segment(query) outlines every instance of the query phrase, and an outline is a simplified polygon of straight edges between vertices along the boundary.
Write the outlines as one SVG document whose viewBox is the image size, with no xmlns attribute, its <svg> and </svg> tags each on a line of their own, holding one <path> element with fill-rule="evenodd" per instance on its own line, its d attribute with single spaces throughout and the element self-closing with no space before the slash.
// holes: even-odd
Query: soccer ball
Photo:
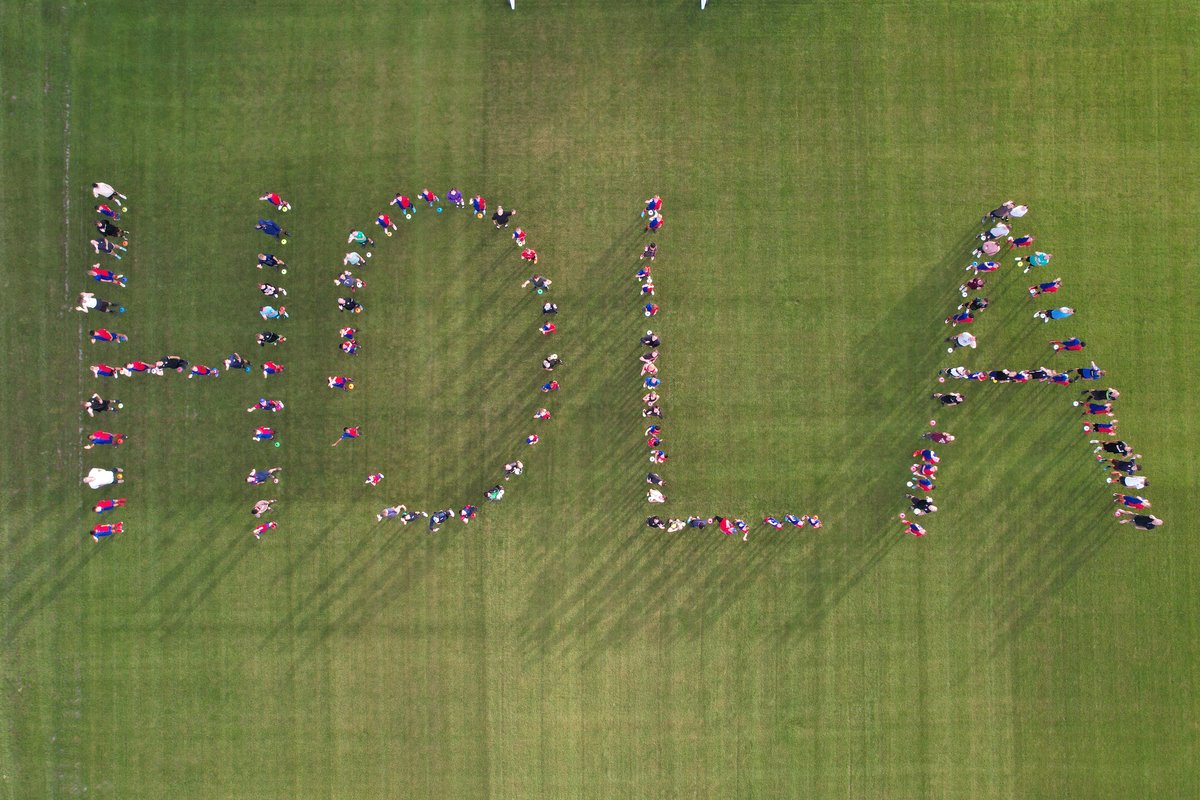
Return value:
<svg viewBox="0 0 1200 800">
<path fill-rule="evenodd" d="M 368 259 L 372 257 L 372 253 L 371 252 L 367 252 L 366 254 L 366 258 L 368 258 Z"/>
<path fill-rule="evenodd" d="M 412 218 L 412 214 L 410 213 L 406 213 L 405 215 L 405 219 L 410 219 Z"/>
<path fill-rule="evenodd" d="M 484 215 L 483 214 L 482 212 L 478 212 L 477 211 L 476 216 L 478 219 L 482 219 Z"/>
<path fill-rule="evenodd" d="M 250 365 L 246 365 L 244 369 L 245 372 L 251 372 L 251 367 Z"/>
<path fill-rule="evenodd" d="M 931 427 L 936 427 L 937 423 L 936 420 L 930 419 L 929 423 Z"/>
<path fill-rule="evenodd" d="M 436 210 L 437 213 L 441 214 L 443 210 L 441 207 L 437 207 Z"/>
<path fill-rule="evenodd" d="M 353 383 L 348 383 L 347 385 L 347 389 L 352 391 L 355 387 Z"/>
<path fill-rule="evenodd" d="M 945 378 L 941 376 L 938 377 L 938 381 L 939 383 L 943 383 L 945 382 Z"/>
<path fill-rule="evenodd" d="M 287 274 L 287 272 L 286 268 L 284 268 L 280 270 L 281 274 Z"/>
<path fill-rule="evenodd" d="M 122 206 L 122 212 L 128 212 L 128 208 L 124 206 Z"/>
<path fill-rule="evenodd" d="M 277 448 L 281 446 L 280 443 L 281 442 L 276 441 L 273 445 Z"/>
<path fill-rule="evenodd" d="M 390 237 L 393 235 L 391 230 L 385 230 L 385 235 L 389 237 Z"/>
<path fill-rule="evenodd" d="M 282 244 L 286 244 L 288 240 L 284 239 L 280 239 L 280 243 Z"/>
</svg>

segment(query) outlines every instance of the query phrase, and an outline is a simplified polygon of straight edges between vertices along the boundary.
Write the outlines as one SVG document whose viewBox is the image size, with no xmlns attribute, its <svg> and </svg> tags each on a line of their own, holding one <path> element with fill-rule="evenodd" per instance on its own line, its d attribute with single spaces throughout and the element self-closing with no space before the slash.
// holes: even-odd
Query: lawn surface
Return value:
<svg viewBox="0 0 1200 800">
<path fill-rule="evenodd" d="M 0 18 L 0 268 L 6 288 L 0 580 L 0 798 L 192 798 L 1174 798 L 1200 795 L 1196 417 L 1198 125 L 1197 8 L 1184 3 L 803 4 L 567 2 L 417 2 L 17 3 Z M 1034 208 L 1025 222 L 1066 286 L 1050 303 L 1076 306 L 1072 322 L 1034 323 L 1024 276 L 1007 267 L 991 284 L 970 367 L 1077 366 L 1094 357 L 1121 391 L 1120 433 L 1143 454 L 1162 531 L 1146 535 L 1113 523 L 1107 490 L 1070 404 L 1075 388 L 971 385 L 966 406 L 937 413 L 928 400 L 936 368 L 953 364 L 940 343 L 980 213 L 1011 196 Z M 666 515 L 821 513 L 824 530 L 752 533 L 751 541 L 646 532 L 636 338 L 645 328 L 633 274 L 644 237 L 635 209 L 653 192 L 667 201 L 656 266 L 668 450 Z M 563 313 L 549 343 L 511 240 L 463 212 L 418 212 L 363 270 L 362 355 L 339 354 L 334 285 L 350 226 L 366 226 L 392 194 L 428 185 L 516 207 Z M 130 310 L 103 320 L 67 310 L 86 283 L 94 179 L 130 193 L 128 289 L 94 288 Z M 290 198 L 286 322 L 268 327 L 257 318 L 258 195 L 273 188 Z M 918 542 L 898 528 L 909 455 L 933 415 L 960 438 L 945 450 L 931 535 Z M 232 351 L 285 363 L 288 374 L 94 381 L 86 365 L 177 353 L 212 367 Z M 516 455 L 528 466 L 501 504 L 435 535 L 373 517 L 393 501 L 427 509 L 475 501 Z M 77 484 L 89 466 L 124 465 L 127 534 L 95 546 L 87 536 L 97 493 Z M 250 467 L 283 466 L 277 532 L 252 540 Z M 524 448 L 549 350 L 567 362 L 538 448 Z M 80 417 L 78 401 L 99 386 L 127 404 L 115 420 Z M 116 453 L 80 450 L 85 433 L 100 427 L 134 436 Z M 86 330 L 104 323 L 132 337 L 122 349 L 85 343 Z M 1086 359 L 1048 351 L 1052 335 L 1081 335 Z M 288 406 L 267 422 L 243 410 L 263 394 Z M 349 373 L 360 387 L 347 396 L 324 388 L 329 374 Z M 250 441 L 255 423 L 279 428 L 279 450 Z M 266 326 L 290 340 L 266 354 L 252 340 Z M 329 448 L 343 425 L 362 424 L 364 439 Z"/>
</svg>

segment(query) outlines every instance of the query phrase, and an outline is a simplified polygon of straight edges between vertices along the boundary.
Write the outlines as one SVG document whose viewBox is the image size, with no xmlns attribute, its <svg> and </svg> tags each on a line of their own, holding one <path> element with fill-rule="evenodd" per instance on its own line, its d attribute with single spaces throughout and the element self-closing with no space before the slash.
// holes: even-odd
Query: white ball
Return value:
<svg viewBox="0 0 1200 800">
<path fill-rule="evenodd" d="M 366 254 L 366 258 L 368 258 L 368 259 L 372 257 L 372 253 L 371 252 L 367 252 Z"/>
<path fill-rule="evenodd" d="M 280 270 L 281 274 L 287 274 L 287 272 L 286 268 Z"/>
</svg>

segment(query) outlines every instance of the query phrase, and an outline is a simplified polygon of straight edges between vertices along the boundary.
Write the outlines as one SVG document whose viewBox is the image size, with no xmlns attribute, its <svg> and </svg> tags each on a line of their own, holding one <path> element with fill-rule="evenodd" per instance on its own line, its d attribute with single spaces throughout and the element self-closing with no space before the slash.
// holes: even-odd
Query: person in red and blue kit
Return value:
<svg viewBox="0 0 1200 800">
<path fill-rule="evenodd" d="M 330 447 L 336 447 L 341 441 L 349 439 L 350 440 L 357 439 L 360 435 L 359 427 L 352 426 L 348 427 L 344 427 L 343 431 L 339 437 Z"/>
<path fill-rule="evenodd" d="M 100 524 L 93 527 L 91 534 L 94 541 L 99 542 L 101 538 L 111 536 L 117 533 L 123 533 L 123 521 L 109 524 Z"/>
</svg>

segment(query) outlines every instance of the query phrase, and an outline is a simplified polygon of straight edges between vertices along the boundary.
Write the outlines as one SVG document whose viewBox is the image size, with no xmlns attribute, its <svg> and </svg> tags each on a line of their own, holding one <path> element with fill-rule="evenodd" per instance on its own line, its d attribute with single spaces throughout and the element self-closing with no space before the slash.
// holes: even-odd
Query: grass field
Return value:
<svg viewBox="0 0 1200 800">
<path fill-rule="evenodd" d="M 1184 3 L 836 3 L 664 2 L 463 2 L 15 3 L 0 18 L 0 267 L 6 287 L 3 494 L 0 798 L 194 798 L 1185 798 L 1200 794 L 1196 426 L 1198 125 L 1197 8 Z M 1120 390 L 1120 433 L 1144 455 L 1162 531 L 1143 535 L 1118 525 L 1067 394 L 1046 386 L 969 386 L 966 406 L 936 414 L 960 439 L 946 448 L 930 536 L 914 541 L 897 526 L 909 453 L 932 415 L 933 371 L 950 363 L 941 342 L 979 214 L 1011 196 L 1034 208 L 1027 220 L 1079 313 L 1071 323 L 1036 324 L 1020 273 L 998 276 L 969 366 L 1023 368 L 1050 361 L 1050 334 L 1079 334 Z M 258 363 L 256 196 L 275 188 L 291 200 L 286 344 L 269 355 L 289 367 L 265 393 L 285 400 L 278 451 L 250 441 L 259 374 L 189 381 L 178 375 L 97 384 L 85 367 L 113 353 L 83 340 L 99 319 L 67 310 L 87 279 L 93 180 L 107 180 L 130 194 L 127 314 L 111 323 L 133 339 L 112 361 L 177 353 L 212 366 L 235 348 Z M 406 222 L 364 271 L 363 354 L 352 361 L 336 351 L 335 287 L 347 228 L 366 225 L 393 193 L 454 185 L 517 209 L 560 305 L 561 392 L 538 449 L 520 450 L 541 397 L 539 316 L 511 241 L 460 211 Z M 636 338 L 644 329 L 633 274 L 642 236 L 637 203 L 656 191 L 667 200 L 657 268 L 668 450 L 666 514 L 821 513 L 826 529 L 751 537 L 646 532 Z M 516 454 L 528 472 L 468 529 L 376 526 L 373 514 L 392 501 L 430 509 L 476 499 Z M 96 546 L 83 471 L 116 461 L 128 469 L 126 534 Z M 281 464 L 279 530 L 254 542 L 246 471 Z M 95 425 L 77 407 L 98 384 L 127 403 L 120 416 Z M 80 449 L 93 426 L 134 435 L 116 456 Z M 361 387 L 348 397 L 323 386 L 331 373 L 350 372 Z M 347 424 L 362 424 L 364 440 L 328 447 Z M 388 474 L 380 488 L 361 485 L 375 468 Z"/>
</svg>

